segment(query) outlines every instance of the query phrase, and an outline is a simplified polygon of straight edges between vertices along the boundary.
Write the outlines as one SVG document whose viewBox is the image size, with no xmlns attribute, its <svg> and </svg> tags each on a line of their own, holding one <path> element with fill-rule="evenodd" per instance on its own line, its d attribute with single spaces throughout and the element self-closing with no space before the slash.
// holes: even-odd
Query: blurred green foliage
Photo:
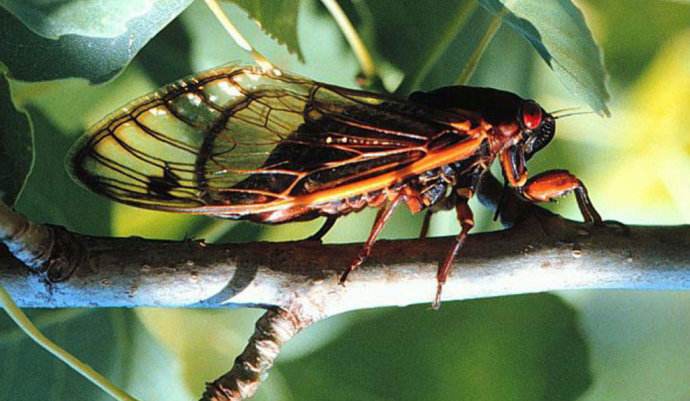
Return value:
<svg viewBox="0 0 690 401">
<path fill-rule="evenodd" d="M 429 311 L 427 305 L 351 313 L 320 322 L 290 342 L 256 399 L 287 400 L 327 399 L 334 400 L 685 400 L 690 394 L 690 334 L 690 296 L 671 293 L 619 293 L 607 291 L 512 297 L 444 304 L 440 312 Z M 63 160 L 68 148 L 84 129 L 124 103 L 181 76 L 229 62 L 251 62 L 250 58 L 233 44 L 201 0 L 192 3 L 173 23 L 166 25 L 188 2 L 158 1 L 152 7 L 164 12 L 152 20 L 134 11 L 126 29 L 139 29 L 131 48 L 125 34 L 114 38 L 83 30 L 116 25 L 74 21 L 69 35 L 52 38 L 31 22 L 28 29 L 9 12 L 0 8 L 0 58 L 13 78 L 33 82 L 10 81 L 14 104 L 28 111 L 33 125 L 35 164 L 17 208 L 35 221 L 61 224 L 82 233 L 170 238 L 203 237 L 220 241 L 287 240 L 307 236 L 320 225 L 316 221 L 271 227 L 146 211 L 112 203 L 77 186 L 64 171 Z M 690 222 L 690 22 L 690 4 L 678 2 L 582 0 L 577 2 L 603 51 L 612 91 L 611 119 L 601 119 L 593 115 L 560 120 L 556 141 L 529 163 L 532 174 L 550 168 L 570 168 L 588 185 L 594 201 L 604 217 L 632 223 L 677 224 Z M 409 89 L 453 84 L 476 53 L 481 55 L 471 83 L 507 89 L 537 100 L 549 109 L 579 105 L 587 96 L 573 96 L 543 61 L 543 55 L 513 25 L 502 24 L 483 53 L 479 42 L 497 16 L 473 1 L 341 1 L 372 51 L 384 82 L 391 91 L 401 82 Z M 143 400 L 186 400 L 198 397 L 204 383 L 228 369 L 248 338 L 259 311 L 145 310 L 36 310 L 32 315 L 49 336 Z M 301 1 L 296 22 L 284 19 L 274 28 L 270 12 L 247 11 L 230 2 L 224 5 L 234 23 L 256 48 L 283 68 L 318 80 L 353 87 L 359 66 L 331 17 L 317 1 Z M 94 400 L 108 398 L 23 337 L 4 316 L 0 316 L 0 399 Z M 339 220 L 326 242 L 363 241 L 373 217 L 370 210 Z M 385 239 L 416 236 L 420 219 L 401 209 L 383 232 Z M 434 217 L 431 235 L 453 235 L 458 229 L 452 212 Z M 14 111 L 4 90 L 2 142 L 10 135 L 25 143 L 32 132 L 8 134 Z M 281 38 L 294 52 L 269 37 L 248 16 L 269 16 L 261 24 L 275 36 L 295 28 L 294 39 Z M 553 207 L 570 218 L 579 218 L 573 199 L 566 199 Z M 491 229 L 490 213 L 474 203 L 479 230 Z M 17 9 L 31 4 L 3 0 L 0 4 L 28 22 Z M 6 167 L 0 173 L 12 171 L 14 182 L 21 182 L 24 168 Z M 594 55 L 590 53 L 566 54 L 589 63 Z M 124 72 L 104 85 L 88 85 L 115 75 L 125 65 Z M 512 10 L 538 28 L 541 21 Z M 297 42 L 305 63 L 294 54 Z M 571 10 L 569 1 L 552 2 Z M 53 20 L 70 13 L 49 13 Z M 599 89 L 604 88 L 600 82 L 586 82 Z M 411 79 L 422 68 L 427 74 Z"/>
<path fill-rule="evenodd" d="M 4 76 L 0 76 L 0 116 L 2 116 L 2 129 L 0 133 L 0 201 L 12 206 L 22 191 L 33 164 L 33 142 L 30 121 L 26 113 L 16 109 L 12 100 L 8 81 Z"/>
</svg>

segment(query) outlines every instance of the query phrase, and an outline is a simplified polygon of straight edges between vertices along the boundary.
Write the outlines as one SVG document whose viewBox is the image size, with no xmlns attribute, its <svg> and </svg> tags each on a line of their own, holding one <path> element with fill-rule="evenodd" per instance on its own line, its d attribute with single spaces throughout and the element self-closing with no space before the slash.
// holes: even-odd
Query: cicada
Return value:
<svg viewBox="0 0 690 401">
<path fill-rule="evenodd" d="M 278 69 L 228 65 L 174 83 L 134 101 L 92 127 L 74 147 L 71 156 L 71 174 L 91 190 L 123 203 L 145 208 L 275 224 L 326 217 L 326 222 L 314 237 L 323 237 L 338 217 L 370 207 L 379 208 L 371 233 L 358 255 L 340 277 L 341 283 L 367 259 L 381 230 L 397 206 L 404 203 L 413 214 L 426 209 L 455 208 L 461 229 L 437 271 L 436 306 L 440 300 L 442 287 L 448 276 L 453 262 L 475 222 L 467 201 L 476 193 L 479 178 L 497 158 L 507 184 L 528 201 L 545 202 L 573 191 L 585 222 L 602 222 L 582 182 L 566 170 L 551 170 L 528 179 L 526 161 L 553 139 L 556 119 L 535 102 L 498 89 L 463 86 L 452 86 L 410 95 L 407 99 L 335 86 L 284 73 Z"/>
</svg>

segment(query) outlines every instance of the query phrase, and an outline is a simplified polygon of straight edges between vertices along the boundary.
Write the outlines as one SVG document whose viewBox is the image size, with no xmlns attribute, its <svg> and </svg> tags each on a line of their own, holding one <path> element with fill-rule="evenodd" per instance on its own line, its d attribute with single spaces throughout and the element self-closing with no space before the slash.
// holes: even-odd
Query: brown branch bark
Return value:
<svg viewBox="0 0 690 401">
<path fill-rule="evenodd" d="M 342 312 L 358 309 L 433 301 L 436 269 L 452 242 L 452 237 L 420 240 L 379 241 L 369 262 L 352 274 L 345 287 L 338 284 L 339 275 L 360 250 L 360 244 L 323 245 L 314 241 L 212 245 L 197 241 L 176 242 L 129 238 L 98 238 L 63 232 L 57 227 L 43 226 L 52 232 L 38 237 L 55 243 L 38 246 L 40 259 L 49 267 L 30 270 L 0 248 L 0 285 L 7 289 L 19 305 L 25 307 L 71 307 L 200 306 L 204 307 L 259 306 L 267 308 L 245 350 L 237 359 L 231 370 L 208 386 L 202 401 L 225 401 L 245 399 L 252 395 L 277 356 L 283 343 L 312 322 Z M 533 214 L 512 229 L 470 236 L 444 289 L 444 301 L 564 289 L 653 289 L 690 290 L 690 226 L 629 227 L 627 231 L 616 226 L 594 227 L 565 220 L 553 215 Z M 35 271 L 65 271 L 75 268 L 71 278 L 61 282 L 50 281 Z M 7 229 L 3 240 L 12 244 L 22 235 Z"/>
<path fill-rule="evenodd" d="M 278 356 L 283 344 L 312 322 L 300 319 L 300 314 L 279 308 L 270 308 L 256 323 L 254 333 L 250 339 L 247 347 L 236 359 L 232 369 L 213 382 L 207 384 L 206 389 L 200 401 L 237 401 L 249 398 L 254 395 L 262 381 Z"/>
<path fill-rule="evenodd" d="M 201 306 L 206 307 L 262 305 L 290 308 L 296 300 L 313 305 L 321 316 L 357 309 L 431 301 L 434 293 L 436 267 L 452 242 L 450 238 L 415 240 L 379 241 L 371 258 L 360 270 L 354 272 L 346 286 L 338 286 L 338 276 L 358 252 L 360 244 L 338 244 L 324 245 L 312 241 L 211 245 L 198 241 L 174 242 L 129 238 L 97 238 L 74 235 L 86 250 L 87 256 L 68 281 L 53 283 L 33 274 L 8 254 L 0 255 L 0 282 L 22 307 L 70 307 Z M 611 227 L 595 228 L 554 217 L 539 219 L 532 218 L 510 230 L 470 235 L 444 291 L 444 300 L 453 300 L 563 289 L 594 288 L 671 289 L 690 289 L 690 226 L 631 227 L 628 235 Z"/>
</svg>

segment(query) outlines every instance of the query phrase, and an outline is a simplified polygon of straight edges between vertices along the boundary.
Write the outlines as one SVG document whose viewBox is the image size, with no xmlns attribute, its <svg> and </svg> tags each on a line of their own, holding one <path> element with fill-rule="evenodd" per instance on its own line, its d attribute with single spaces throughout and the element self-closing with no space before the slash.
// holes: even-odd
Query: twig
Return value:
<svg viewBox="0 0 690 401">
<path fill-rule="evenodd" d="M 502 24 L 504 14 L 506 14 L 508 10 L 503 10 L 503 11 L 493 16 L 490 23 L 487 27 L 479 42 L 465 64 L 463 69 L 455 80 L 455 84 L 460 85 L 467 84 L 479 64 L 479 60 Z"/>
<path fill-rule="evenodd" d="M 349 19 L 336 0 L 321 0 L 322 3 L 328 10 L 333 17 L 352 49 L 362 69 L 362 72 L 367 80 L 373 80 L 376 76 L 376 68 L 370 53 Z"/>
<path fill-rule="evenodd" d="M 417 90 L 441 57 L 448 49 L 468 19 L 479 6 L 478 2 L 469 1 L 471 2 L 459 2 L 458 7 L 450 23 L 444 28 L 438 40 L 429 44 L 429 49 L 422 59 L 422 64 L 413 73 L 405 78 L 397 90 L 398 93 L 407 94 L 413 90 Z"/>
<path fill-rule="evenodd" d="M 211 11 L 219 22 L 239 47 L 248 52 L 254 60 L 262 69 L 267 71 L 273 69 L 273 67 L 269 60 L 261 53 L 254 48 L 244 37 L 229 19 L 221 7 L 217 0 L 205 0 L 207 6 Z"/>
<path fill-rule="evenodd" d="M 255 330 L 246 348 L 236 359 L 232 369 L 213 382 L 207 384 L 206 390 L 200 401 L 239 401 L 253 396 L 277 357 L 283 344 L 312 322 L 302 320 L 299 315 L 280 308 L 271 308 L 256 323 Z"/>
</svg>

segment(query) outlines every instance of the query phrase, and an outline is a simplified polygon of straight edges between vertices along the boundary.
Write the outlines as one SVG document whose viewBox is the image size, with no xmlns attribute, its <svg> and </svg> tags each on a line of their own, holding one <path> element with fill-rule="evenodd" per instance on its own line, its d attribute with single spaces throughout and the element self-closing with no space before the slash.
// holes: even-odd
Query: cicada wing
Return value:
<svg viewBox="0 0 690 401">
<path fill-rule="evenodd" d="M 215 206 L 221 207 L 264 204 L 284 200 L 398 168 L 424 156 L 424 147 L 435 134 L 443 131 L 445 127 L 404 102 L 374 94 L 331 86 L 276 71 L 267 72 L 251 67 L 224 67 L 176 82 L 131 103 L 92 128 L 72 149 L 71 173 L 91 190 L 127 204 L 156 209 L 212 214 Z"/>
</svg>

